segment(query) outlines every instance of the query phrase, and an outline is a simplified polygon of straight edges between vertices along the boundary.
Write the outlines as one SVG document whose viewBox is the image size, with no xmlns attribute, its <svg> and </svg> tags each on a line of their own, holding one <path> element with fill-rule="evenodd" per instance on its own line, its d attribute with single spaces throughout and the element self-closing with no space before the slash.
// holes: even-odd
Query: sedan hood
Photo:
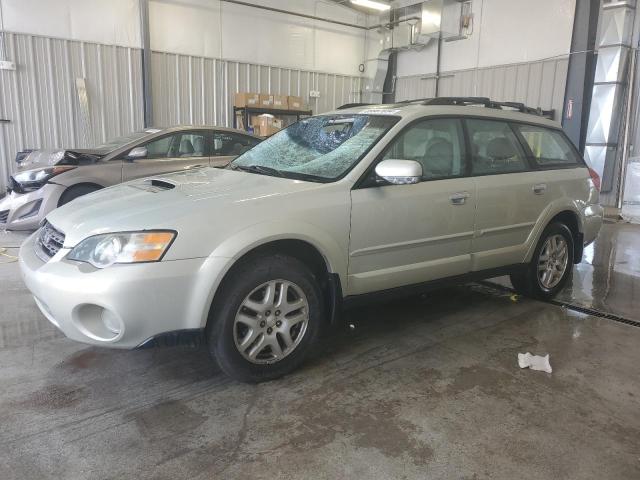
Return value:
<svg viewBox="0 0 640 480">
<path fill-rule="evenodd" d="M 205 167 L 128 182 L 81 197 L 49 214 L 47 220 L 66 235 L 65 246 L 70 247 L 89 236 L 103 233 L 152 229 L 177 229 L 184 224 L 197 230 L 199 224 L 216 222 L 240 212 L 274 197 L 281 197 L 321 187 L 327 184 L 322 184 L 229 170 L 224 170 Z"/>
<path fill-rule="evenodd" d="M 30 153 L 20 162 L 18 167 L 19 171 L 49 167 L 55 165 L 82 165 L 94 163 L 108 153 L 108 150 L 94 149 L 42 149 L 40 150 L 35 150 Z"/>
</svg>

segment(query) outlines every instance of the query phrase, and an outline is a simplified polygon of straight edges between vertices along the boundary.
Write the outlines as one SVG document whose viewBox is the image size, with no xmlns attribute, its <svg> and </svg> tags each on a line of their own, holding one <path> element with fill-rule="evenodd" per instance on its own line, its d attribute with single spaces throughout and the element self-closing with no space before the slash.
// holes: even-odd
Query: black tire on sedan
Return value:
<svg viewBox="0 0 640 480">
<path fill-rule="evenodd" d="M 236 380 L 253 383 L 275 379 L 288 373 L 298 367 L 315 344 L 319 336 L 323 319 L 322 295 L 315 276 L 305 264 L 294 258 L 280 254 L 264 257 L 254 257 L 236 267 L 224 281 L 216 296 L 207 331 L 207 338 L 211 354 L 224 372 Z"/>
<path fill-rule="evenodd" d="M 545 300 L 553 298 L 557 293 L 563 289 L 572 274 L 574 251 L 574 239 L 570 230 L 564 223 L 556 222 L 547 226 L 540 237 L 532 258 L 525 271 L 512 274 L 510 278 L 513 286 L 518 293 L 531 297 Z"/>
</svg>

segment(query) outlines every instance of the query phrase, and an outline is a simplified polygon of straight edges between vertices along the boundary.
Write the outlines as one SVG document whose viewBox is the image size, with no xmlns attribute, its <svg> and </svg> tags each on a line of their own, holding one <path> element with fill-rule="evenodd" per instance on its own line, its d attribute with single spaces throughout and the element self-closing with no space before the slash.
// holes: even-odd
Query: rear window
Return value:
<svg viewBox="0 0 640 480">
<path fill-rule="evenodd" d="M 576 165 L 580 163 L 578 156 L 567 140 L 560 132 L 540 127 L 529 125 L 515 125 L 515 128 L 522 134 L 532 153 L 534 161 L 541 167 L 550 166 Z"/>
</svg>

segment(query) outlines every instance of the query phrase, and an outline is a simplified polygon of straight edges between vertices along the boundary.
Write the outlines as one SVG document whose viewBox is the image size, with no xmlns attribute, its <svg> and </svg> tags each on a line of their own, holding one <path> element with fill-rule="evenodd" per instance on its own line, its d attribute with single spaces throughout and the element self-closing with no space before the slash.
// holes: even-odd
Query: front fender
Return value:
<svg viewBox="0 0 640 480">
<path fill-rule="evenodd" d="M 262 245 L 279 240 L 299 240 L 307 242 L 318 250 L 325 260 L 329 272 L 337 274 L 342 284 L 346 284 L 348 236 L 345 231 L 345 238 L 341 247 L 340 240 L 333 238 L 330 234 L 311 224 L 304 222 L 289 222 L 272 222 L 255 224 L 229 237 L 215 248 L 203 264 L 199 273 L 201 280 L 197 289 L 192 298 L 195 308 L 201 312 L 201 327 L 206 326 L 209 309 L 216 292 L 227 273 L 237 261 L 250 251 Z"/>
</svg>

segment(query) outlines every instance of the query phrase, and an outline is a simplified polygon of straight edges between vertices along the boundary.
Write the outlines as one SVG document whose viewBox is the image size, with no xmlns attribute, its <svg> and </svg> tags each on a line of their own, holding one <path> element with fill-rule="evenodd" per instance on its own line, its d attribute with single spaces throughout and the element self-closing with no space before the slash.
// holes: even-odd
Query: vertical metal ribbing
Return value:
<svg viewBox="0 0 640 480">
<path fill-rule="evenodd" d="M 127 47 L 127 78 L 129 106 L 130 126 L 130 131 L 135 131 L 137 126 L 135 120 L 135 104 L 134 91 L 133 66 L 132 49 Z"/>
</svg>

